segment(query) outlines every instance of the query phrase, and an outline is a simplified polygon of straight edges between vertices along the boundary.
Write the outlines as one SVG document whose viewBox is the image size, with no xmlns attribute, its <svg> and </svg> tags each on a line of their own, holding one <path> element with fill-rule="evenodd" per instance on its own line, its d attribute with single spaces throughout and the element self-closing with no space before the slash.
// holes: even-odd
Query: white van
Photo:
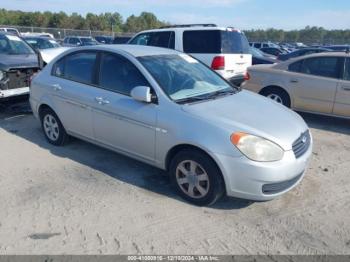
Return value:
<svg viewBox="0 0 350 262">
<path fill-rule="evenodd" d="M 184 52 L 189 54 L 206 64 L 232 83 L 238 85 L 242 83 L 248 67 L 252 65 L 252 56 L 250 53 L 249 43 L 244 33 L 237 29 L 230 27 L 219 27 L 213 24 L 193 24 L 189 25 L 178 25 L 143 31 L 134 36 L 128 43 L 136 45 L 145 45 L 169 48 Z"/>
</svg>

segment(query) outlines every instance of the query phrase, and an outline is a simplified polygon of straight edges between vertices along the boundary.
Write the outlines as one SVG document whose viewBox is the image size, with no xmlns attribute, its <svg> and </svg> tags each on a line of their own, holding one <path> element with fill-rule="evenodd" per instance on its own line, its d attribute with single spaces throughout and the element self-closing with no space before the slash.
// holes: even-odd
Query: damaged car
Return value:
<svg viewBox="0 0 350 262">
<path fill-rule="evenodd" d="M 39 55 L 24 41 L 16 35 L 1 32 L 0 35 L 0 101 L 6 99 L 16 96 L 27 95 L 29 94 L 29 87 L 32 76 L 39 71 L 41 62 L 40 63 Z"/>
</svg>

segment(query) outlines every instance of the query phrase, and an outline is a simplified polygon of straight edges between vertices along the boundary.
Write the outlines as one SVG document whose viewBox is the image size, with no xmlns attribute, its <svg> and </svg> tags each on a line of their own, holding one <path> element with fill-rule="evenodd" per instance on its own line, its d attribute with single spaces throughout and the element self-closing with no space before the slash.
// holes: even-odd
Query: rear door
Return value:
<svg viewBox="0 0 350 262">
<path fill-rule="evenodd" d="M 350 117 L 350 59 L 346 57 L 345 62 L 344 73 L 342 78 L 339 83 L 336 94 L 334 107 L 333 112 L 336 115 L 341 116 Z"/>
<path fill-rule="evenodd" d="M 334 100 L 340 76 L 340 67 L 343 60 L 337 57 L 326 57 L 323 56 L 319 57 L 308 58 L 294 63 L 289 66 L 288 80 L 289 88 L 293 94 L 294 108 L 302 110 L 331 114 L 333 110 Z"/>
<path fill-rule="evenodd" d="M 70 132 L 89 139 L 93 139 L 92 118 L 92 113 L 91 108 L 94 104 L 94 100 L 96 96 L 95 91 L 95 77 L 97 53 L 94 51 L 82 51 L 68 55 L 59 61 L 53 66 L 52 75 L 52 80 L 49 87 L 51 94 L 54 98 L 57 112 L 65 128 Z"/>
</svg>

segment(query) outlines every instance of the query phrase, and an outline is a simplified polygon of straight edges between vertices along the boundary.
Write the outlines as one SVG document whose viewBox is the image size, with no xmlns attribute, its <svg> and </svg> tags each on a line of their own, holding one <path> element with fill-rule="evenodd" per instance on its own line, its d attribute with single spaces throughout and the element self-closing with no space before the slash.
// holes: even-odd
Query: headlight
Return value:
<svg viewBox="0 0 350 262">
<path fill-rule="evenodd" d="M 4 79 L 3 78 L 5 77 L 5 72 L 1 70 L 0 71 L 0 81 Z"/>
<path fill-rule="evenodd" d="M 240 132 L 231 135 L 231 141 L 245 156 L 254 161 L 265 162 L 270 162 L 277 161 L 282 159 L 284 154 L 284 150 L 276 144 L 270 141 L 263 138 L 248 134 Z"/>
</svg>

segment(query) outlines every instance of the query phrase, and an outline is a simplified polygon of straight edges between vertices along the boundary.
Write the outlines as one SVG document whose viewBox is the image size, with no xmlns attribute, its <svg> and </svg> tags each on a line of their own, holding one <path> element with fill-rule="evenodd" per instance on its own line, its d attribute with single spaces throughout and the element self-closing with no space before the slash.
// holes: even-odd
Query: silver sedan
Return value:
<svg viewBox="0 0 350 262">
<path fill-rule="evenodd" d="M 64 144 L 71 135 L 139 160 L 168 171 L 175 189 L 185 199 L 197 205 L 211 205 L 225 194 L 231 196 L 255 200 L 269 200 L 281 195 L 296 186 L 303 178 L 312 150 L 312 137 L 305 122 L 295 113 L 281 105 L 248 91 L 242 91 L 232 86 L 217 74 L 190 56 L 173 50 L 143 46 L 122 45 L 118 46 L 98 46 L 70 49 L 56 58 L 49 64 L 33 79 L 30 94 L 30 102 L 35 116 L 40 119 L 45 136 L 49 143 L 59 146 Z"/>
</svg>

